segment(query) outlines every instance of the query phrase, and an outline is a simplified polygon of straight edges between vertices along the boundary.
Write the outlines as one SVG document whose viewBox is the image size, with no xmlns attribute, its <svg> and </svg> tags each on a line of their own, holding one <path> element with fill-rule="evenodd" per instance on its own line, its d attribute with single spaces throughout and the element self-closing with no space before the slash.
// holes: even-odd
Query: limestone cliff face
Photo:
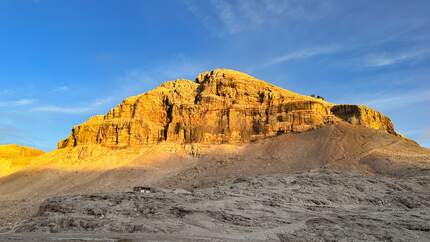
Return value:
<svg viewBox="0 0 430 242">
<path fill-rule="evenodd" d="M 72 132 L 69 137 L 58 144 L 58 148 L 72 147 L 84 144 L 99 144 L 105 146 L 118 148 L 163 142 L 216 144 L 221 143 L 243 143 L 288 132 L 301 132 L 341 120 L 366 127 L 383 130 L 395 134 L 391 121 L 378 112 L 366 107 L 354 105 L 334 105 L 325 101 L 302 95 L 277 87 L 241 72 L 223 69 L 219 69 L 202 73 L 194 81 L 186 80 L 178 80 L 164 83 L 159 87 L 144 94 L 128 98 L 105 115 L 95 116 L 84 123 L 73 128 Z"/>
</svg>

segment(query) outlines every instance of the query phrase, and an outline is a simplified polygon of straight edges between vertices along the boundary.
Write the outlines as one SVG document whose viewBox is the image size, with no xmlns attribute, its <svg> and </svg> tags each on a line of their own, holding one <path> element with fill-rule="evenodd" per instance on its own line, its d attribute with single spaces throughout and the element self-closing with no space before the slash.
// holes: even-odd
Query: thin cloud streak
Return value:
<svg viewBox="0 0 430 242">
<path fill-rule="evenodd" d="M 25 106 L 30 105 L 36 102 L 36 100 L 34 99 L 17 99 L 19 100 L 8 101 L 0 102 L 0 107 L 14 107 Z"/>
<path fill-rule="evenodd" d="M 87 105 L 79 107 L 68 107 L 53 105 L 49 105 L 36 107 L 31 109 L 30 111 L 33 112 L 55 113 L 62 114 L 77 114 L 88 113 L 94 111 L 103 106 L 110 103 L 112 100 L 111 98 L 108 98 L 104 99 L 99 99 Z"/>
<path fill-rule="evenodd" d="M 153 88 L 162 82 L 178 78 L 189 78 L 194 77 L 197 73 L 203 69 L 203 64 L 194 62 L 183 57 L 179 56 L 171 61 L 165 62 L 161 64 L 150 66 L 132 69 L 124 72 L 124 74 L 115 80 L 120 86 L 115 95 L 104 99 L 98 99 L 86 105 L 73 106 L 49 105 L 37 106 L 29 110 L 32 112 L 53 113 L 62 114 L 81 114 L 90 113 L 98 109 L 114 102 L 118 102 L 126 97 L 147 91 L 148 88 Z"/>
<path fill-rule="evenodd" d="M 388 110 L 403 107 L 412 104 L 422 102 L 430 102 L 430 90 L 418 90 L 414 91 L 411 91 L 403 94 L 393 93 L 376 94 L 371 96 L 380 96 L 380 98 L 373 99 L 369 98 L 361 97 L 357 97 L 352 100 L 345 100 L 340 103 L 359 103 L 367 105 L 371 107 L 376 108 L 383 110 Z"/>
<path fill-rule="evenodd" d="M 240 31 L 241 29 L 236 16 L 236 11 L 234 10 L 232 5 L 226 1 L 222 0 L 212 0 L 211 2 L 217 11 L 216 13 L 221 22 L 224 24 L 230 33 L 236 33 Z"/>
<path fill-rule="evenodd" d="M 36 107 L 30 110 L 33 112 L 39 112 L 54 113 L 73 114 L 77 114 L 90 112 L 94 108 L 84 107 L 64 107 L 52 105 L 50 105 L 46 106 Z"/>
<path fill-rule="evenodd" d="M 410 61 L 422 59 L 429 57 L 430 53 L 430 50 L 416 50 L 418 51 L 413 51 L 397 53 L 388 53 L 376 54 L 368 55 L 368 56 L 364 58 L 365 66 L 370 67 L 382 67 L 394 65 Z"/>
<path fill-rule="evenodd" d="M 294 51 L 281 56 L 276 57 L 270 60 L 266 66 L 274 65 L 291 61 L 310 58 L 317 56 L 323 55 L 330 54 L 337 52 L 339 49 L 338 47 L 330 46 L 326 47 L 320 47 L 310 48 Z"/>
<path fill-rule="evenodd" d="M 115 82 L 120 85 L 119 88 L 115 95 L 119 94 L 124 97 L 144 92 L 157 86 L 161 83 L 166 81 L 178 79 L 194 79 L 199 72 L 210 69 L 203 59 L 200 62 L 181 56 L 172 57 L 162 62 L 151 65 L 143 66 L 125 71 L 121 76 L 117 77 Z"/>
<path fill-rule="evenodd" d="M 55 92 L 59 92 L 68 91 L 70 90 L 69 86 L 62 86 L 55 88 L 51 91 Z"/>
<path fill-rule="evenodd" d="M 201 20 L 205 27 L 213 30 L 214 26 L 224 28 L 229 34 L 236 34 L 243 31 L 258 28 L 264 25 L 294 20 L 301 20 L 308 21 L 320 18 L 328 13 L 332 8 L 331 1 L 321 1 L 311 0 L 305 1 L 283 0 L 239 0 L 235 1 L 219 0 L 210 0 L 210 8 L 205 8 L 204 1 L 200 1 L 186 0 L 185 4 L 188 10 L 195 16 Z"/>
</svg>

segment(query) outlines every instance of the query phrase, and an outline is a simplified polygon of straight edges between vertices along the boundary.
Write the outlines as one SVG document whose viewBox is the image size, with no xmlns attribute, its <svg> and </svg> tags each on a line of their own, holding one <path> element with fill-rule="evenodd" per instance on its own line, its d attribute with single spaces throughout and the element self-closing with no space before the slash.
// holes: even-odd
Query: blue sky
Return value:
<svg viewBox="0 0 430 242">
<path fill-rule="evenodd" d="M 37 147 L 46 150 L 54 149 L 57 141 L 67 136 L 72 126 L 81 123 L 94 114 L 104 113 L 128 96 L 144 92 L 157 86 L 163 81 L 179 78 L 194 79 L 199 72 L 220 67 L 240 70 L 288 89 L 304 94 L 318 94 L 335 103 L 367 104 L 391 117 L 398 131 L 430 148 L 430 0 L 394 0 L 362 1 L 326 0 L 187 0 L 183 1 L 119 0 L 1 0 L 0 7 L 0 143 L 15 143 Z"/>
</svg>

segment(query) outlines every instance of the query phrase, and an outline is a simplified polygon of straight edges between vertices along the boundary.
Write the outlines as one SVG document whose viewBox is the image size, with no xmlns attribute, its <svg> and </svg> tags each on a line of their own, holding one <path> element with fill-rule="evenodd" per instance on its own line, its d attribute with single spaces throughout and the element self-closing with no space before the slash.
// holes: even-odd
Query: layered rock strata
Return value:
<svg viewBox="0 0 430 242">
<path fill-rule="evenodd" d="M 367 107 L 354 105 L 334 105 L 323 100 L 302 95 L 280 88 L 241 72 L 223 69 L 218 69 L 199 74 L 195 81 L 185 80 L 178 80 L 164 83 L 159 87 L 141 95 L 130 97 L 104 115 L 95 116 L 84 123 L 74 127 L 70 136 L 58 144 L 58 148 L 72 147 L 87 144 L 99 144 L 104 146 L 117 148 L 164 142 L 173 142 L 182 144 L 193 143 L 206 143 L 210 144 L 229 143 L 243 143 L 288 132 L 300 132 L 320 127 L 327 124 L 341 120 L 375 129 L 383 130 L 389 133 L 395 134 L 391 120 L 380 113 Z"/>
</svg>

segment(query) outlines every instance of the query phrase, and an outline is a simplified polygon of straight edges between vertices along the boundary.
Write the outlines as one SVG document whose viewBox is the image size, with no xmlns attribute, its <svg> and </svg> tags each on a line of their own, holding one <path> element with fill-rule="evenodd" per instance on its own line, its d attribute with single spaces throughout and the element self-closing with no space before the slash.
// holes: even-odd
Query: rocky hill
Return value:
<svg viewBox="0 0 430 242">
<path fill-rule="evenodd" d="M 397 134 L 390 119 L 377 111 L 365 106 L 349 104 L 338 105 L 316 98 L 295 93 L 233 70 L 218 69 L 199 74 L 195 81 L 179 80 L 164 83 L 159 87 L 141 95 L 130 97 L 104 115 L 94 116 L 84 123 L 74 127 L 69 137 L 59 142 L 57 150 L 43 154 L 35 152 L 37 156 L 17 155 L 21 160 L 2 164 L 25 164 L 15 169 L 1 169 L 9 173 L 0 174 L 0 231 L 37 231 L 80 232 L 96 231 L 149 233 L 171 237 L 169 233 L 191 228 L 186 234 L 181 234 L 187 241 L 200 231 L 216 234 L 221 231 L 220 237 L 231 239 L 249 232 L 258 231 L 255 235 L 289 241 L 308 233 L 311 240 L 326 232 L 325 224 L 329 223 L 331 233 L 323 238 L 335 240 L 352 231 L 356 239 L 367 233 L 370 240 L 389 240 L 391 231 L 387 226 L 398 215 L 368 204 L 389 202 L 392 210 L 400 209 L 407 220 L 395 222 L 397 234 L 412 230 L 399 241 L 414 238 L 428 238 L 428 228 L 419 224 L 428 218 L 428 172 L 430 168 L 430 150 L 421 147 L 415 142 Z M 148 186 L 175 189 L 181 188 L 206 193 L 204 197 L 185 197 L 162 193 L 161 198 L 166 204 L 160 204 L 156 193 L 155 208 L 147 204 L 148 197 L 127 193 L 135 186 Z M 290 197 L 280 198 L 291 187 L 282 185 L 275 188 L 270 185 L 283 181 L 297 172 L 294 190 L 289 191 L 298 211 L 287 211 L 275 206 L 289 202 Z M 234 188 L 236 182 L 219 183 L 223 181 L 244 178 L 252 181 L 243 187 L 244 196 L 229 208 L 222 210 L 224 200 L 233 201 L 238 194 L 224 195 Z M 215 211 L 205 208 L 195 210 L 179 206 L 178 201 L 187 204 L 194 200 Z M 300 218 L 282 221 L 271 215 L 280 213 L 301 214 Z M 369 232 L 376 222 L 377 213 L 384 217 L 380 233 Z M 260 222 L 257 218 L 262 215 L 271 217 L 267 229 L 258 229 Z M 355 191 L 350 177 L 342 175 L 353 171 L 359 177 Z M 362 206 L 374 215 L 353 222 L 362 211 Z M 262 201 L 257 197 L 271 188 L 279 190 L 265 193 L 271 199 Z M 145 204 L 138 208 L 139 214 L 133 214 L 133 204 Z M 308 170 L 315 170 L 317 174 L 306 179 Z M 338 223 L 347 226 L 347 231 L 338 230 Z M 48 200 L 39 208 L 42 202 L 53 196 L 66 196 Z M 333 195 L 346 200 L 332 202 Z M 108 193 L 104 195 L 81 195 L 101 192 Z M 302 185 L 303 179 L 316 180 Z M 320 168 L 324 177 L 319 185 Z M 251 216 L 256 207 L 263 209 Z M 422 212 L 419 218 L 415 217 L 417 210 Z M 344 217 L 337 221 L 340 210 Z M 388 193 L 373 196 L 383 190 Z M 44 232 L 39 237 L 46 240 Z M 284 227 L 284 223 L 295 225 Z"/>
<path fill-rule="evenodd" d="M 104 116 L 95 116 L 84 123 L 73 128 L 72 132 L 69 137 L 58 144 L 58 148 L 72 147 L 88 144 L 98 144 L 108 147 L 125 147 L 159 143 L 165 141 L 183 144 L 192 143 L 217 144 L 226 143 L 244 143 L 289 132 L 301 132 L 313 129 L 339 121 L 344 121 L 353 124 L 386 131 L 391 134 L 396 134 L 392 122 L 380 113 L 367 107 L 358 105 L 335 105 L 316 98 L 302 95 L 277 87 L 241 72 L 223 69 L 218 69 L 199 74 L 195 81 L 185 80 L 178 80 L 164 83 L 159 87 L 144 94 L 128 98 Z"/>
</svg>

